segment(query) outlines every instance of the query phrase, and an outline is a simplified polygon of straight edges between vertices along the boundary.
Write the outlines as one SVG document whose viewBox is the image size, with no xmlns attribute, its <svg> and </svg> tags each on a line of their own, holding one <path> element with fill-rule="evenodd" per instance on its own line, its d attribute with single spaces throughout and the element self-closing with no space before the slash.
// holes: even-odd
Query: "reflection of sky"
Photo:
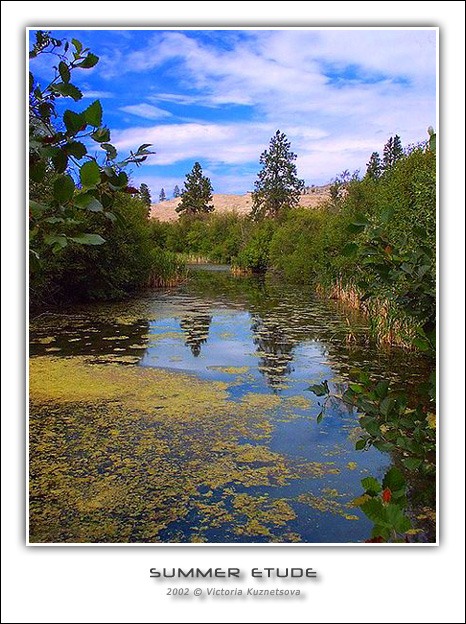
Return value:
<svg viewBox="0 0 466 624">
<path fill-rule="evenodd" d="M 318 510 L 296 501 L 298 496 L 310 493 L 318 498 L 325 496 L 324 487 L 338 492 L 338 502 L 348 505 L 351 500 L 361 493 L 361 478 L 370 474 L 381 478 L 391 459 L 373 448 L 366 452 L 356 451 L 350 435 L 357 423 L 357 416 L 346 406 L 334 400 L 327 405 L 324 418 L 318 423 L 316 419 L 322 408 L 324 398 L 318 397 L 308 390 L 311 384 L 327 380 L 331 385 L 339 377 L 328 361 L 327 349 L 303 323 L 300 341 L 294 339 L 292 348 L 286 352 L 291 358 L 285 374 L 278 377 L 278 385 L 260 367 L 280 362 L 280 354 L 274 359 L 274 329 L 267 331 L 267 323 L 257 323 L 257 318 L 244 310 L 199 306 L 191 302 L 184 312 L 167 309 L 166 317 L 151 321 L 149 325 L 149 345 L 141 361 L 140 365 L 187 371 L 203 378 L 230 382 L 228 393 L 232 401 L 239 401 L 249 393 L 278 393 L 285 401 L 289 397 L 303 397 L 309 400 L 309 405 L 293 405 L 291 419 L 278 407 L 271 415 L 273 430 L 267 444 L 271 451 L 279 453 L 298 462 L 317 462 L 335 469 L 335 474 L 330 473 L 321 478 L 306 476 L 292 480 L 284 486 L 265 486 L 249 488 L 247 493 L 292 499 L 297 518 L 287 523 L 287 530 L 298 532 L 306 542 L 355 542 L 365 539 L 370 532 L 371 524 L 360 511 L 347 507 L 345 513 L 358 515 L 359 521 L 349 521 L 341 515 Z M 208 531 L 209 541 L 241 541 L 233 534 L 225 535 L 223 527 Z M 190 328 L 196 328 L 206 341 L 201 343 L 199 356 L 195 356 L 187 342 L 195 335 Z M 183 520 L 173 523 L 164 539 L 170 540 L 170 531 L 191 531 L 190 526 L 197 523 L 194 517 L 187 523 Z M 239 443 L 256 444 L 254 440 L 244 438 Z M 254 325 L 260 328 L 260 337 L 251 329 Z M 354 462 L 354 469 L 348 469 L 348 462 Z M 265 541 L 261 537 L 247 541 Z M 247 368 L 246 372 L 234 369 Z"/>
<path fill-rule="evenodd" d="M 202 343 L 199 356 L 195 357 L 190 348 L 186 343 L 187 335 L 180 325 L 182 317 L 157 320 L 150 323 L 149 330 L 149 345 L 140 364 L 144 366 L 151 366 L 195 372 L 202 377 L 213 379 L 224 379 L 227 375 L 210 367 L 257 367 L 258 359 L 253 355 L 257 349 L 253 342 L 251 328 L 251 316 L 246 312 L 223 313 L 219 310 L 212 310 L 212 322 L 209 327 L 207 341 Z"/>
<path fill-rule="evenodd" d="M 244 311 L 215 309 L 208 312 L 213 316 L 208 329 L 208 339 L 200 344 L 200 354 L 196 357 L 187 343 L 187 333 L 181 328 L 181 323 L 186 316 L 169 317 L 151 321 L 149 325 L 149 344 L 140 363 L 143 366 L 167 368 L 192 372 L 203 378 L 225 381 L 232 379 L 232 374 L 220 369 L 244 367 L 248 368 L 244 390 L 264 392 L 268 390 L 267 376 L 258 369 L 261 364 L 260 347 L 254 342 L 255 336 L 251 328 L 253 320 L 250 314 Z M 309 383 L 314 383 L 334 377 L 332 369 L 325 364 L 326 350 L 322 344 L 312 339 L 298 344 L 292 350 L 292 358 L 287 374 L 283 376 L 283 382 L 294 385 L 293 392 L 283 388 L 284 394 L 293 394 L 306 388 Z M 193 319 L 197 317 L 196 311 L 191 313 Z"/>
</svg>

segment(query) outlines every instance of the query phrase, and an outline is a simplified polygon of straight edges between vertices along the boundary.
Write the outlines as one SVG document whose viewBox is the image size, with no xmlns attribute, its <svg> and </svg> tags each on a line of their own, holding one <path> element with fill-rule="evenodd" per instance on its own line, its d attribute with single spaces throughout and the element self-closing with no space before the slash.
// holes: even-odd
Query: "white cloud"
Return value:
<svg viewBox="0 0 466 624">
<path fill-rule="evenodd" d="M 172 116 L 170 112 L 152 105 L 145 103 L 140 103 L 140 104 L 124 106 L 119 109 L 123 111 L 131 114 L 137 116 L 147 119 L 151 119 L 151 120 L 164 118 Z"/>
<path fill-rule="evenodd" d="M 228 46 L 211 45 L 211 40 L 195 38 L 191 33 L 170 31 L 156 34 L 145 48 L 129 55 L 125 71 L 144 72 L 149 76 L 170 61 L 170 73 L 176 84 L 176 93 L 154 92 L 146 97 L 151 103 L 166 102 L 170 105 L 198 106 L 219 109 L 228 104 L 245 106 L 240 122 L 209 122 L 180 118 L 174 123 L 144 128 L 127 128 L 112 135 L 120 149 L 130 149 L 142 143 L 153 143 L 157 154 L 149 159 L 151 164 L 169 165 L 185 160 L 197 160 L 218 171 L 224 165 L 222 183 L 231 188 L 226 176 L 229 167 L 257 163 L 260 154 L 277 128 L 285 132 L 298 156 L 298 171 L 308 182 L 324 183 L 343 169 L 363 169 L 372 151 L 381 151 L 388 137 L 398 132 L 405 144 L 422 140 L 429 125 L 435 125 L 435 31 L 417 30 L 373 30 L 281 31 L 245 31 L 242 36 L 230 37 Z M 149 110 L 149 103 L 122 109 L 137 114 Z M 246 111 L 251 120 L 244 120 Z M 207 111 L 204 117 L 212 119 Z"/>
<path fill-rule="evenodd" d="M 435 75 L 435 32 L 410 30 L 337 30 L 322 31 L 250 31 L 247 39 L 239 41 L 233 49 L 226 50 L 201 43 L 187 33 L 167 32 L 160 38 L 155 36 L 146 48 L 130 55 L 127 67 L 129 71 L 147 71 L 160 66 L 167 61 L 178 62 L 189 88 L 203 89 L 202 96 L 194 95 L 183 96 L 159 93 L 158 98 L 184 98 L 184 102 L 201 102 L 238 103 L 264 106 L 267 110 L 270 104 L 277 107 L 276 95 L 280 103 L 297 104 L 302 107 L 305 101 L 313 100 L 316 93 L 324 97 L 337 91 L 328 76 L 332 67 L 342 69 L 352 65 L 357 67 L 362 80 L 374 74 L 388 81 L 402 77 L 412 81 L 432 80 Z M 346 89 L 351 90 L 354 84 L 347 84 Z"/>
<path fill-rule="evenodd" d="M 113 94 L 112 93 L 107 91 L 91 90 L 85 90 L 87 91 L 83 91 L 83 98 L 88 98 L 101 99 L 112 98 Z"/>
<path fill-rule="evenodd" d="M 235 124 L 196 123 L 166 124 L 148 127 L 134 127 L 112 133 L 113 142 L 119 150 L 126 150 L 133 149 L 143 143 L 151 143 L 156 151 L 156 155 L 149 157 L 151 164 L 166 165 L 189 159 L 197 159 L 215 163 L 239 164 L 258 160 L 262 145 L 266 146 L 271 135 L 276 129 L 269 124 L 257 124 L 251 125 L 246 122 Z"/>
</svg>

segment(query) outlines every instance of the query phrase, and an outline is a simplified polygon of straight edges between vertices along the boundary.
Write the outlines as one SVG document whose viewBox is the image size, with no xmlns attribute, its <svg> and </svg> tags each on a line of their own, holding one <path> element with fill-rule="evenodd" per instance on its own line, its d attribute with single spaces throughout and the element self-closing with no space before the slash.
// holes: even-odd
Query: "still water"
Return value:
<svg viewBox="0 0 466 624">
<path fill-rule="evenodd" d="M 33 319 L 30 338 L 31 374 L 30 448 L 31 452 L 31 542 L 266 542 L 357 543 L 369 538 L 372 524 L 350 502 L 361 493 L 360 480 L 368 475 L 382 477 L 394 458 L 375 450 L 355 451 L 359 431 L 357 415 L 340 401 L 330 401 L 318 423 L 323 401 L 308 390 L 310 385 L 326 380 L 335 392 L 341 391 L 356 369 L 366 369 L 374 378 L 388 378 L 413 389 L 424 378 L 425 366 L 421 358 L 394 350 L 382 351 L 370 344 L 365 319 L 333 302 L 316 298 L 311 290 L 259 278 L 234 277 L 222 267 L 208 266 L 192 270 L 188 282 L 176 288 L 152 292 L 127 302 L 83 305 Z"/>
</svg>

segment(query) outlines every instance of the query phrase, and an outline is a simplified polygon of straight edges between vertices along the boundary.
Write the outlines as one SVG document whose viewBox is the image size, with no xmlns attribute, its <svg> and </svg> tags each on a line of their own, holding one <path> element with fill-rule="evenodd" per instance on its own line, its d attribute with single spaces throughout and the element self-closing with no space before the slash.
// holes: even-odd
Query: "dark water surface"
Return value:
<svg viewBox="0 0 466 624">
<path fill-rule="evenodd" d="M 37 424 L 40 414 L 50 420 L 53 409 L 44 401 L 31 405 L 32 450 L 37 452 L 31 479 L 37 479 L 31 521 L 36 541 L 160 541 L 348 543 L 365 541 L 370 535 L 371 524 L 350 501 L 361 494 L 360 479 L 367 475 L 382 477 L 393 458 L 376 450 L 356 451 L 354 446 L 359 434 L 357 415 L 337 400 L 327 405 L 324 418 L 317 424 L 323 401 L 309 392 L 309 385 L 327 380 L 334 391 L 342 390 L 355 369 L 365 369 L 375 378 L 389 378 L 414 390 L 425 375 L 425 364 L 419 357 L 395 350 L 382 351 L 369 343 L 366 322 L 360 315 L 314 296 L 312 290 L 257 278 L 236 278 L 220 267 L 205 267 L 193 271 L 187 283 L 175 289 L 153 292 L 124 303 L 88 304 L 52 315 L 43 314 L 31 322 L 31 359 L 40 355 L 47 366 L 47 358 L 86 358 L 95 365 L 160 369 L 210 382 L 223 382 L 233 419 L 235 406 L 265 432 L 261 438 L 250 434 L 246 424 L 243 433 L 228 434 L 228 421 L 221 421 L 224 456 L 228 451 L 228 435 L 232 435 L 235 473 L 218 482 L 193 475 L 193 493 L 184 496 L 179 512 L 149 531 L 151 512 L 142 506 L 126 516 L 125 503 L 81 507 L 82 518 L 62 510 L 60 501 L 50 501 L 41 489 L 50 485 L 41 461 L 41 434 Z M 82 453 L 59 433 L 67 406 L 61 407 L 50 425 L 66 448 L 56 463 L 61 471 L 64 457 L 73 472 L 73 463 L 81 462 Z M 114 458 L 99 474 L 124 481 L 131 491 L 131 473 L 123 475 Z M 142 490 L 145 498 L 154 488 L 147 485 L 151 475 L 141 481 L 141 463 L 135 465 L 134 491 Z M 205 457 L 195 444 L 187 459 L 177 459 L 177 471 L 191 472 L 196 453 Z M 284 478 L 265 470 L 276 457 L 288 467 Z M 105 535 L 94 527 L 105 514 L 112 517 L 112 531 Z M 205 434 L 201 424 L 183 432 L 188 444 Z M 44 528 L 49 513 L 60 526 L 54 532 Z M 217 449 L 219 442 L 204 436 L 202 444 Z M 215 453 L 210 451 L 203 461 L 215 462 Z M 154 499 L 154 506 L 171 504 L 163 499 Z M 254 471 L 264 472 L 265 478 L 255 478 Z M 93 460 L 90 455 L 89 470 L 96 470 Z M 181 475 L 189 483 L 188 475 Z"/>
</svg>

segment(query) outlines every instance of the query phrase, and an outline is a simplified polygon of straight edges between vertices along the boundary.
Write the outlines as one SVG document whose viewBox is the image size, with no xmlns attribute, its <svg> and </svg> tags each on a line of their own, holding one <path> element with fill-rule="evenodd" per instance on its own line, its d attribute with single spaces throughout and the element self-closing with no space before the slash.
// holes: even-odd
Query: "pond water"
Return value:
<svg viewBox="0 0 466 624">
<path fill-rule="evenodd" d="M 75 306 L 56 314 L 43 314 L 32 320 L 30 339 L 30 539 L 34 542 L 193 542 L 223 543 L 260 542 L 357 543 L 369 538 L 372 525 L 351 501 L 361 494 L 361 479 L 367 475 L 382 477 L 394 458 L 373 449 L 363 452 L 354 450 L 360 432 L 356 413 L 337 400 L 327 404 L 323 418 L 317 420 L 323 401 L 308 390 L 310 385 L 326 380 L 337 393 L 358 369 L 365 369 L 375 378 L 388 378 L 413 389 L 425 376 L 425 362 L 414 354 L 378 350 L 369 343 L 365 318 L 334 303 L 316 298 L 310 288 L 286 286 L 278 281 L 233 276 L 223 267 L 205 266 L 192 271 L 188 282 L 174 289 L 154 291 L 126 302 Z M 419 509 L 412 509 L 415 526 L 423 527 Z M 419 539 L 430 539 L 427 533 L 419 533 Z"/>
</svg>

